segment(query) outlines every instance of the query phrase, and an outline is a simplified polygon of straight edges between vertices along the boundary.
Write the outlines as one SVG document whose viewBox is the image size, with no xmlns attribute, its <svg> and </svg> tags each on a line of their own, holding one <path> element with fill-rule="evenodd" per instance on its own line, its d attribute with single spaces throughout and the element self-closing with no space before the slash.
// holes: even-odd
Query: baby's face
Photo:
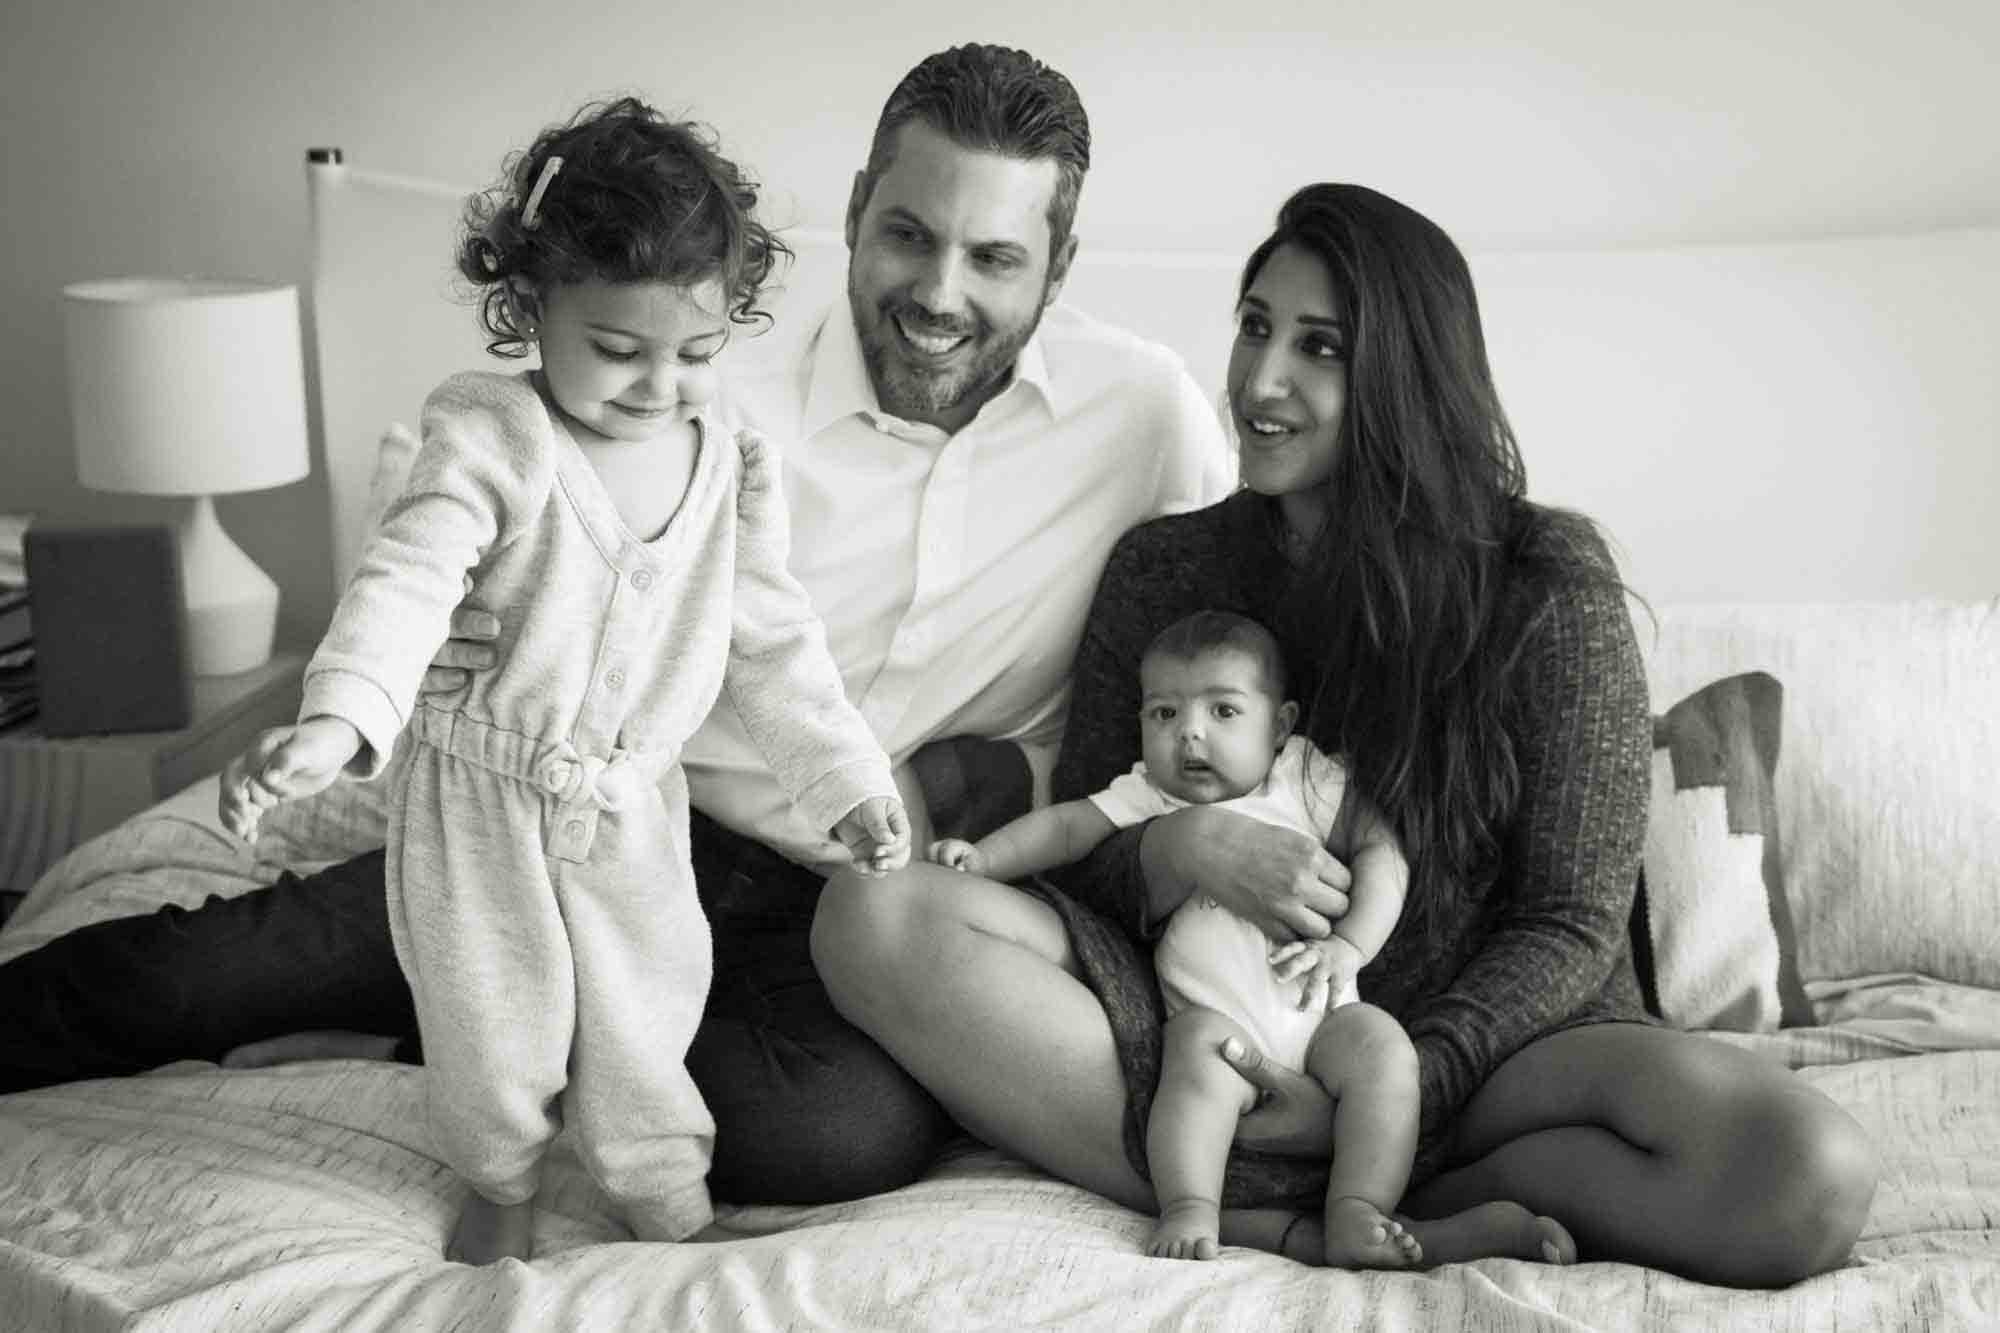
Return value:
<svg viewBox="0 0 2000 1333">
<path fill-rule="evenodd" d="M 1152 780 L 1161 789 L 1192 804 L 1208 804 L 1244 795 L 1262 784 L 1290 729 L 1280 713 L 1280 702 L 1269 695 L 1258 661 L 1249 654 L 1227 648 L 1207 650 L 1191 659 L 1162 654 L 1147 657 L 1141 668 L 1142 753 Z"/>
</svg>

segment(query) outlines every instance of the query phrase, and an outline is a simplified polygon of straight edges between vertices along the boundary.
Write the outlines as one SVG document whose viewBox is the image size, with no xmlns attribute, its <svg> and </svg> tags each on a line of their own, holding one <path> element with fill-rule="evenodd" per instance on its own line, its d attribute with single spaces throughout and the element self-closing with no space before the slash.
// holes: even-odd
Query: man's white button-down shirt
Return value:
<svg viewBox="0 0 2000 1333">
<path fill-rule="evenodd" d="M 758 428 L 784 456 L 783 485 L 791 516 L 790 565 L 823 621 L 848 694 L 896 763 L 933 738 L 969 733 L 1023 743 L 1043 794 L 1066 710 L 1068 673 L 1102 566 L 1116 538 L 1141 520 L 1216 502 L 1234 485 L 1235 467 L 1216 414 L 1173 352 L 1061 306 L 1051 307 L 1018 358 L 1011 381 L 956 434 L 889 416 L 878 407 L 846 301 L 836 301 L 818 328 L 790 351 L 759 364 L 754 344 L 733 351 L 724 407 L 735 423 Z M 832 844 L 797 817 L 738 721 L 725 694 L 683 752 L 693 806 L 804 864 L 825 862 Z"/>
</svg>

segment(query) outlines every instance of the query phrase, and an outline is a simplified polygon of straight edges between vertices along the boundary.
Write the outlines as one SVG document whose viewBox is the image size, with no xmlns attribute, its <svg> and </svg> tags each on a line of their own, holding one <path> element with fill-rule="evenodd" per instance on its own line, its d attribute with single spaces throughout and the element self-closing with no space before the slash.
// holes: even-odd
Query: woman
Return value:
<svg viewBox="0 0 2000 1333">
<path fill-rule="evenodd" d="M 1492 385 L 1470 274 L 1454 243 L 1427 218 L 1358 186 L 1312 185 L 1294 195 L 1245 267 L 1227 383 L 1246 489 L 1211 509 L 1141 525 L 1111 555 L 1079 654 L 1055 800 L 1095 791 L 1138 757 L 1136 662 L 1151 634 L 1188 611 L 1213 606 L 1254 616 L 1277 630 L 1309 708 L 1308 731 L 1392 821 L 1413 866 L 1408 908 L 1361 990 L 1404 1022 L 1420 1053 L 1422 1150 L 1404 1210 L 1423 1218 L 1507 1198 L 1567 1225 L 1583 1258 L 1633 1261 L 1719 1284 L 1785 1285 L 1841 1262 L 1864 1222 L 1879 1170 L 1873 1148 L 1849 1116 L 1781 1068 L 1714 1042 L 1646 1021 L 1626 938 L 1647 815 L 1650 727 L 1644 675 L 1614 564 L 1588 521 L 1527 503 L 1521 459 Z M 1033 894 L 927 866 L 887 882 L 837 878 L 821 900 L 814 957 L 836 1001 L 979 1136 L 1139 1210 L 1154 1207 L 1143 1166 L 1144 1127 L 1159 1060 L 1160 1009 L 1145 940 L 1196 885 L 1280 939 L 1323 936 L 1345 905 L 1346 871 L 1305 837 L 1198 806 L 1115 836 L 1055 888 Z M 1241 1125 L 1226 1192 L 1225 1240 L 1312 1255 L 1311 1222 L 1283 1209 L 1313 1208 L 1324 1183 L 1331 1108 L 1314 1084 L 1243 1053 L 1231 1061 L 1267 1098 Z"/>
</svg>

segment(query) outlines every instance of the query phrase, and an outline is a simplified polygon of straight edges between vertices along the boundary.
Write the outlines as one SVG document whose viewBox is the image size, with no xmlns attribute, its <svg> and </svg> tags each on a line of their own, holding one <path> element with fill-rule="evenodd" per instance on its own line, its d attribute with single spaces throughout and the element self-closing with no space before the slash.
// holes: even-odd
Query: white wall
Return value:
<svg viewBox="0 0 2000 1333">
<path fill-rule="evenodd" d="M 153 501 L 86 493 L 72 481 L 57 289 L 70 280 L 128 272 L 206 272 L 301 280 L 306 258 L 302 149 L 330 141 L 374 168 L 466 182 L 487 179 L 502 152 L 588 95 L 631 88 L 718 123 L 730 150 L 766 178 L 779 219 L 834 226 L 881 97 L 924 53 L 971 37 L 1028 46 L 1072 75 L 1091 109 L 1098 153 L 1079 224 L 1087 247 L 1222 256 L 1242 254 L 1288 188 L 1311 178 L 1362 179 L 1423 208 L 1481 257 L 1499 364 L 1541 494 L 1594 507 L 1624 539 L 1642 582 L 1671 568 L 1689 591 L 1843 597 L 1992 591 L 2000 579 L 1982 545 L 1975 486 L 1991 488 L 1995 408 L 1977 372 L 1995 345 L 1991 235 L 1798 249 L 1799 265 L 1728 283 L 1773 283 L 1773 327 L 1818 330 L 1854 382 L 1828 385 L 1780 347 L 1735 348 L 1715 329 L 1644 335 L 1621 350 L 1579 326 L 1536 319 L 1536 297 L 1508 295 L 1515 277 L 1570 315 L 1589 305 L 1589 263 L 1541 271 L 1542 254 L 2000 227 L 2000 157 L 1994 147 L 2000 6 L 1969 0 L 1890 8 L 1859 0 L 1577 6 L 1557 0 L 1264 3 L 1224 34 L 1209 0 L 1012 4 L 969 23 L 946 5 L 887 0 L 860 17 L 780 0 L 698 6 L 600 0 L 575 21 L 519 0 L 413 6 L 390 0 L 13 0 L 0 53 L 0 167 L 8 248 L 0 260 L 0 387 L 11 423 L 0 443 L 0 507 L 110 520 L 156 515 Z M 287 590 L 286 633 L 307 636 L 329 609 L 324 483 L 225 500 L 224 519 Z M 1664 509 L 1619 483 L 1619 450 L 1735 460 L 1731 441 L 1670 430 L 1674 403 L 1722 392 L 1773 441 L 1749 483 L 1719 499 L 1697 490 Z M 1665 559 L 1693 511 L 1700 541 L 1745 535 L 1745 510 L 1799 525 L 1746 584 L 1700 554 Z M 1664 258 L 1624 299 L 1696 282 L 1704 260 Z M 1577 363 L 1575 398 L 1529 391 L 1534 368 Z M 1903 331 L 1871 345 L 1840 328 Z M 1559 451 L 1544 439 L 1605 440 Z"/>
</svg>

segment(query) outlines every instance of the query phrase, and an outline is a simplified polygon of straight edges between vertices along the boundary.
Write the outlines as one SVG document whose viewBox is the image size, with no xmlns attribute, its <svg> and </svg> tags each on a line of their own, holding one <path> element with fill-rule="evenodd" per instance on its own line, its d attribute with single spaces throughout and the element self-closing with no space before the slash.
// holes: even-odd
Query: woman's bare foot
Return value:
<svg viewBox="0 0 2000 1333">
<path fill-rule="evenodd" d="M 1503 1201 L 1481 1204 L 1444 1218 L 1405 1221 L 1422 1245 L 1426 1265 L 1468 1261 L 1487 1257 L 1508 1257 L 1564 1265 L 1576 1262 L 1577 1253 L 1574 1240 L 1563 1226 L 1552 1218 L 1536 1215 L 1517 1203 Z"/>
<path fill-rule="evenodd" d="M 1213 1260 L 1219 1253 L 1219 1208 L 1215 1202 L 1198 1199 L 1180 1199 L 1167 1204 L 1163 1209 L 1147 1246 L 1147 1253 L 1154 1257 L 1194 1260 Z"/>
<path fill-rule="evenodd" d="M 1401 1221 L 1384 1213 L 1367 1200 L 1350 1194 L 1330 1200 L 1325 1213 L 1322 1261 L 1328 1266 L 1346 1269 L 1397 1269 L 1417 1266 L 1425 1260 L 1425 1248 L 1418 1237 L 1410 1233 Z"/>
<path fill-rule="evenodd" d="M 327 1030 L 292 1033 L 238 1046 L 225 1053 L 220 1062 L 221 1067 L 229 1069 L 252 1069 L 310 1060 L 353 1059 L 394 1061 L 398 1038 L 350 1031 Z"/>
<path fill-rule="evenodd" d="M 445 1251 L 446 1260 L 473 1265 L 486 1265 L 506 1256 L 525 1260 L 532 1256 L 533 1199 L 510 1205 L 496 1203 L 469 1189 Z"/>
</svg>

